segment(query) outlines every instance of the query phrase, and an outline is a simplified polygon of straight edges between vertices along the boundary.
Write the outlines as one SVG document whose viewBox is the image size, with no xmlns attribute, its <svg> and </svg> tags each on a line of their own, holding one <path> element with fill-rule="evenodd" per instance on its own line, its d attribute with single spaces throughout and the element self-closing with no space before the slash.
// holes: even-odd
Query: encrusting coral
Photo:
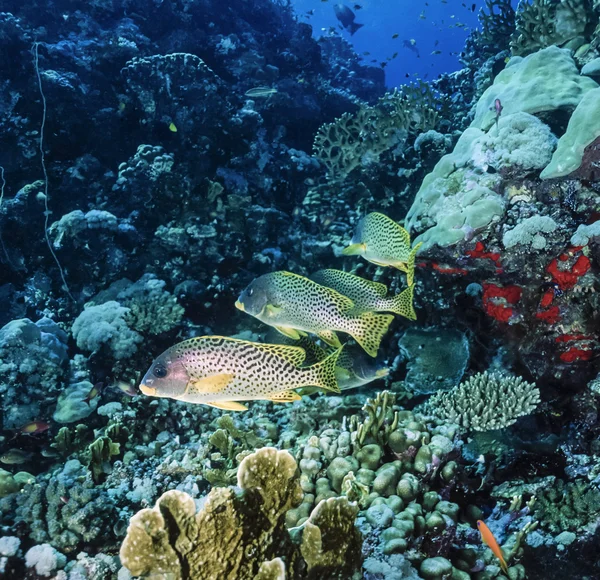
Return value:
<svg viewBox="0 0 600 580">
<path fill-rule="evenodd" d="M 312 578 L 339 577 L 349 578 L 360 562 L 360 534 L 354 528 L 354 521 L 358 508 L 342 497 L 323 502 L 316 507 L 306 523 L 300 547 L 294 543 L 285 526 L 285 512 L 301 503 L 303 494 L 299 482 L 296 462 L 288 452 L 266 447 L 246 457 L 238 468 L 238 486 L 243 490 L 241 495 L 232 488 L 217 488 L 212 490 L 198 514 L 193 499 L 185 493 L 175 490 L 164 493 L 153 509 L 144 509 L 133 517 L 120 553 L 123 564 L 135 575 L 146 577 L 168 577 L 174 580 L 219 578 L 228 579 L 281 578 L 288 571 L 291 576 Z"/>
</svg>

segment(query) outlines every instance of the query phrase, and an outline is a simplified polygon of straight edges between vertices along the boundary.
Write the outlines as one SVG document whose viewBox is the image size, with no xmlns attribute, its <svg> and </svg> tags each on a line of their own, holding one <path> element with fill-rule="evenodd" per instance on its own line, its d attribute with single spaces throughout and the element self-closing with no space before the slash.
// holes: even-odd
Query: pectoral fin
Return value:
<svg viewBox="0 0 600 580">
<path fill-rule="evenodd" d="M 267 319 L 273 318 L 277 316 L 281 311 L 282 309 L 279 307 L 269 304 L 267 304 L 264 309 L 264 314 Z"/>
<path fill-rule="evenodd" d="M 301 396 L 297 393 L 293 391 L 283 391 L 281 392 L 272 394 L 268 399 L 274 403 L 286 403 L 301 400 Z"/>
<path fill-rule="evenodd" d="M 346 256 L 357 255 L 361 255 L 365 253 L 366 249 L 366 244 L 362 243 L 358 243 L 356 244 L 352 244 L 342 250 L 342 255 Z"/>
<path fill-rule="evenodd" d="M 340 341 L 335 332 L 329 330 L 325 330 L 318 333 L 316 335 L 326 343 L 335 348 L 339 348 L 342 346 Z"/>
<path fill-rule="evenodd" d="M 218 401 L 214 402 L 203 402 L 203 404 L 220 409 L 224 410 L 233 411 L 246 411 L 247 407 L 246 406 L 234 401 Z"/>
<path fill-rule="evenodd" d="M 224 373 L 196 379 L 192 379 L 189 381 L 184 395 L 194 395 L 217 394 L 222 392 L 234 379 L 234 374 L 226 374 Z"/>
<path fill-rule="evenodd" d="M 299 340 L 302 336 L 306 336 L 306 334 L 293 328 L 275 326 L 274 328 L 282 334 L 290 338 L 295 340 Z"/>
</svg>

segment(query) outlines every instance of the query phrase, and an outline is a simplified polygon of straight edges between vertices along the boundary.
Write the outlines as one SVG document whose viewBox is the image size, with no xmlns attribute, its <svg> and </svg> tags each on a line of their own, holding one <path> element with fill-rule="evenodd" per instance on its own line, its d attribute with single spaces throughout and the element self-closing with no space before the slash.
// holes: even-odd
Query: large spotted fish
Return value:
<svg viewBox="0 0 600 580">
<path fill-rule="evenodd" d="M 360 220 L 356 228 L 350 245 L 343 250 L 343 255 L 360 255 L 368 261 L 377 265 L 385 267 L 393 267 L 407 273 L 408 286 L 412 286 L 414 279 L 414 267 L 416 254 L 421 244 L 411 248 L 410 234 L 404 228 L 390 218 L 378 212 L 373 212 L 368 214 Z"/>
<path fill-rule="evenodd" d="M 285 271 L 280 271 L 261 276 L 253 281 L 242 293 L 236 303 L 236 307 L 278 330 L 284 335 L 297 339 L 309 332 L 315 334 L 328 344 L 335 347 L 340 347 L 339 339 L 335 333 L 339 331 L 351 335 L 371 357 L 376 356 L 382 338 L 394 316 L 361 311 L 357 311 L 351 299 L 330 288 L 321 285 L 305 277 Z"/>
<path fill-rule="evenodd" d="M 416 314 L 413 306 L 414 286 L 409 286 L 398 295 L 389 297 L 387 295 L 388 289 L 384 284 L 365 279 L 350 273 L 334 269 L 323 269 L 310 276 L 312 280 L 322 285 L 333 289 L 351 299 L 354 303 L 356 308 L 363 311 L 386 312 L 391 312 L 412 320 L 416 320 Z"/>
<path fill-rule="evenodd" d="M 283 403 L 301 399 L 292 389 L 309 386 L 318 387 L 328 391 L 339 392 L 335 373 L 336 365 L 341 349 L 337 350 L 320 362 L 309 367 L 301 367 L 306 355 L 305 351 L 300 347 L 272 344 L 264 344 L 218 336 L 205 336 L 186 340 L 168 349 L 156 359 L 142 380 L 140 390 L 148 396 L 165 397 L 185 402 L 202 404 L 233 411 L 242 411 L 248 409 L 238 401 L 255 400 L 266 400 Z"/>
</svg>

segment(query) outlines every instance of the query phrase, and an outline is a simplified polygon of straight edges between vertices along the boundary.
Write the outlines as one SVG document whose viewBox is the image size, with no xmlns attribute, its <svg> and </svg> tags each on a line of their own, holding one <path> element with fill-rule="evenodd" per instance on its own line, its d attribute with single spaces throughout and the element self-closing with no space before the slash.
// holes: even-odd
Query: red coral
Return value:
<svg viewBox="0 0 600 580">
<path fill-rule="evenodd" d="M 487 314 L 497 320 L 503 322 L 509 322 L 515 312 L 511 306 L 515 304 L 520 300 L 522 293 L 522 289 L 515 285 L 503 287 L 488 283 L 483 283 L 483 305 Z"/>
<path fill-rule="evenodd" d="M 555 294 L 553 289 L 548 289 L 543 295 L 540 302 L 540 307 L 543 308 L 547 308 L 552 304 Z"/>
<path fill-rule="evenodd" d="M 588 350 L 580 349 L 574 346 L 559 356 L 561 361 L 569 363 L 581 361 L 590 361 L 593 355 L 593 350 Z"/>
<path fill-rule="evenodd" d="M 560 312 L 559 307 L 555 305 L 550 308 L 549 310 L 539 311 L 535 314 L 536 318 L 540 319 L 550 324 L 556 324 L 560 319 Z"/>
<path fill-rule="evenodd" d="M 477 242 L 474 250 L 470 250 L 466 252 L 466 255 L 473 258 L 489 259 L 493 261 L 498 269 L 500 269 L 500 253 L 496 252 L 487 252 L 483 243 L 481 242 Z"/>
<path fill-rule="evenodd" d="M 590 269 L 591 265 L 590 261 L 585 255 L 580 255 L 573 266 L 569 269 L 560 269 L 558 265 L 559 261 L 563 263 L 567 262 L 571 256 L 573 252 L 580 250 L 579 246 L 578 248 L 573 248 L 567 253 L 562 254 L 557 258 L 553 259 L 547 268 L 547 272 L 551 274 L 553 278 L 563 291 L 575 286 L 579 278 L 585 274 Z"/>
<path fill-rule="evenodd" d="M 468 273 L 466 269 L 461 268 L 457 268 L 445 265 L 441 265 L 436 262 L 432 263 L 432 268 L 442 274 L 459 275 L 465 275 Z"/>
</svg>

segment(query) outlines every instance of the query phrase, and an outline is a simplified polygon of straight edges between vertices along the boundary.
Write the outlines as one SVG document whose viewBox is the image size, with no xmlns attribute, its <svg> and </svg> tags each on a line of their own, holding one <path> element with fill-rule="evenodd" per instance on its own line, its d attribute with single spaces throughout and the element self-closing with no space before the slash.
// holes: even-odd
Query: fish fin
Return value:
<svg viewBox="0 0 600 580">
<path fill-rule="evenodd" d="M 361 255 L 365 253 L 366 249 L 366 244 L 362 243 L 355 243 L 357 244 L 352 244 L 342 250 L 342 255 L 346 256 L 357 255 Z"/>
<path fill-rule="evenodd" d="M 281 312 L 282 308 L 281 308 L 274 305 L 268 304 L 264 307 L 264 311 L 265 316 L 267 319 L 271 319 L 275 317 Z"/>
<path fill-rule="evenodd" d="M 410 285 L 399 294 L 390 299 L 390 311 L 396 314 L 404 317 L 410 320 L 416 320 L 416 315 L 413 304 L 414 292 L 414 285 Z"/>
<path fill-rule="evenodd" d="M 223 373 L 190 380 L 187 385 L 184 395 L 200 395 L 221 393 L 234 379 L 234 374 Z"/>
<path fill-rule="evenodd" d="M 408 286 L 412 286 L 414 282 L 415 263 L 416 259 L 416 255 L 421 246 L 422 246 L 423 242 L 418 242 L 411 251 L 407 264 L 407 282 Z"/>
<path fill-rule="evenodd" d="M 303 347 L 280 344 L 263 344 L 255 343 L 251 346 L 257 350 L 275 355 L 281 357 L 295 366 L 298 367 L 303 363 L 306 357 L 306 352 Z M 286 330 L 285 336 L 289 336 L 286 331 L 291 330 L 295 331 L 295 329 L 283 329 Z M 285 333 L 277 327 L 274 327 L 280 332 Z"/>
<path fill-rule="evenodd" d="M 276 393 L 270 395 L 268 399 L 274 403 L 286 403 L 301 400 L 302 397 L 297 393 L 293 391 L 289 390 L 288 391 L 284 391 Z"/>
<path fill-rule="evenodd" d="M 233 401 L 215 401 L 213 402 L 203 402 L 203 404 L 216 408 L 223 410 L 234 411 L 245 411 L 249 409 L 246 406 L 240 403 Z"/>
<path fill-rule="evenodd" d="M 363 313 L 353 321 L 353 327 L 347 331 L 370 356 L 376 357 L 381 341 L 394 317 L 391 315 L 379 314 L 369 311 Z"/>
<path fill-rule="evenodd" d="M 329 330 L 324 330 L 317 333 L 317 336 L 329 345 L 335 348 L 339 348 L 342 346 L 340 341 L 337 335 L 333 331 Z"/>
<path fill-rule="evenodd" d="M 344 346 L 341 346 L 322 361 L 312 366 L 305 369 L 307 381 L 306 386 L 316 386 L 324 390 L 336 393 L 341 392 L 337 382 L 336 375 L 338 360 Z"/>
<path fill-rule="evenodd" d="M 299 331 L 293 328 L 277 326 L 273 327 L 282 334 L 294 340 L 299 340 L 302 336 Z"/>
</svg>

